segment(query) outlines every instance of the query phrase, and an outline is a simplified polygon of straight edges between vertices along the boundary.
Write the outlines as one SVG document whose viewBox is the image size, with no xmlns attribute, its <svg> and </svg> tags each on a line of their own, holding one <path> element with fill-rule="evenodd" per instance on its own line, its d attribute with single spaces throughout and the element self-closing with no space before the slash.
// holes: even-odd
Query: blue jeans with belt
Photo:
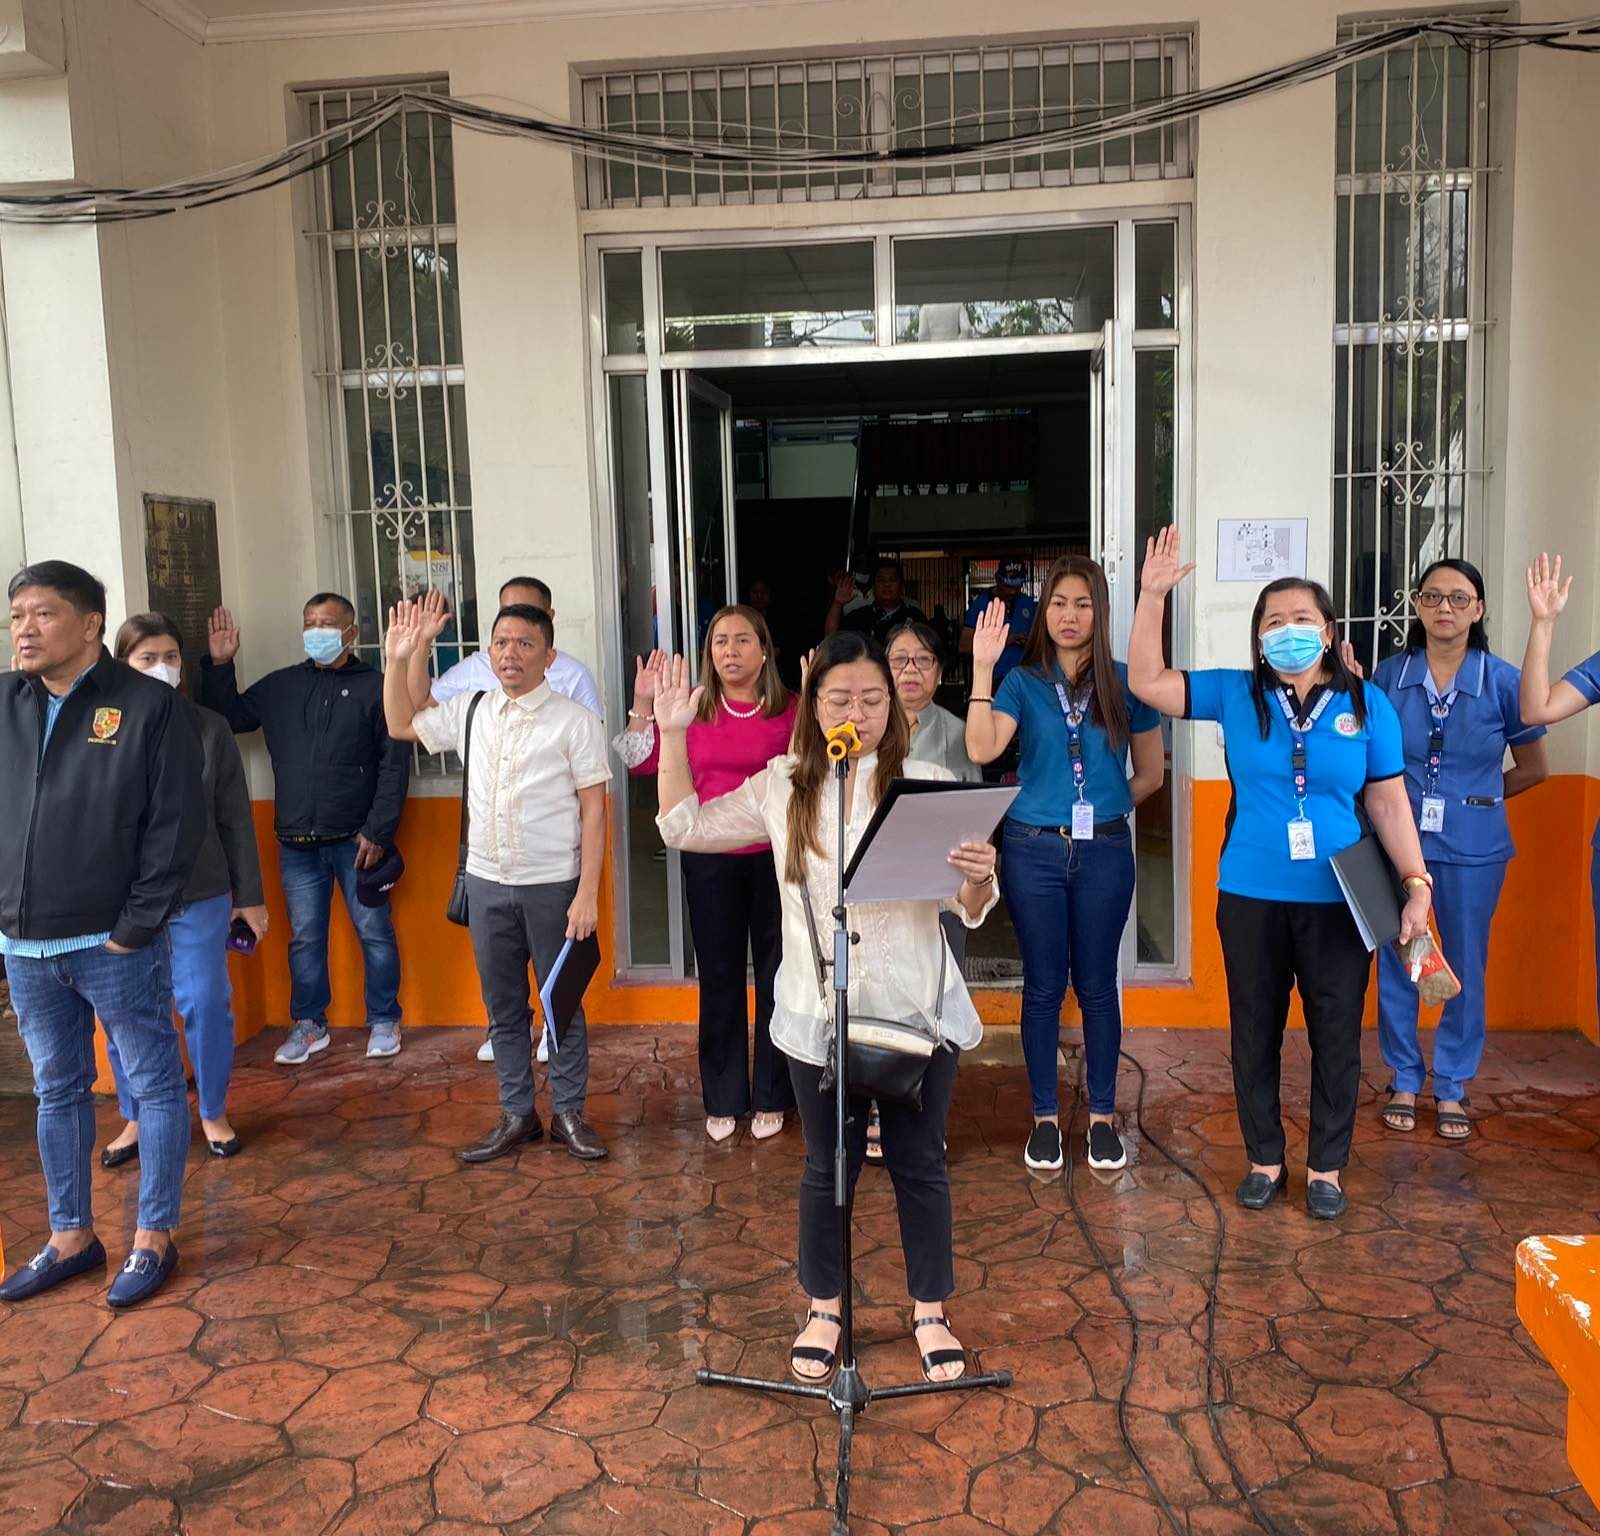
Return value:
<svg viewBox="0 0 1600 1536">
<path fill-rule="evenodd" d="M 1119 948 L 1134 894 L 1135 868 L 1131 831 L 1127 820 L 1097 830 L 1094 839 L 1072 840 L 1056 829 L 1007 820 L 1003 836 L 1000 875 L 1003 895 L 1021 947 L 1023 963 L 1022 1040 L 1036 1116 L 1052 1116 L 1058 1112 L 1057 1062 L 1061 1008 L 1070 979 L 1082 1016 L 1090 1112 L 1103 1115 L 1114 1112 L 1121 1025 L 1117 979 Z"/>
<path fill-rule="evenodd" d="M 400 958 L 389 904 L 369 908 L 357 898 L 356 838 L 334 843 L 304 846 L 279 843 L 280 872 L 290 923 L 291 1018 L 325 1024 L 331 997 L 328 944 L 333 886 L 338 885 L 363 953 L 366 1023 L 399 1023 Z"/>
</svg>

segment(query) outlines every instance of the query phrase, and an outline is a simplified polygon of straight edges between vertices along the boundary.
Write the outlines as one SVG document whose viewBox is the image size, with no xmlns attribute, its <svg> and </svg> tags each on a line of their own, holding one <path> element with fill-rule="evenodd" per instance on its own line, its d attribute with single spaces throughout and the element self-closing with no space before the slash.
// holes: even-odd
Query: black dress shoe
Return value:
<svg viewBox="0 0 1600 1536">
<path fill-rule="evenodd" d="M 100 1160 L 102 1168 L 111 1169 L 121 1166 L 139 1157 L 139 1143 L 136 1142 L 119 1147 L 108 1146 L 102 1151 Z"/>
<path fill-rule="evenodd" d="M 239 1136 L 235 1135 L 225 1141 L 208 1139 L 207 1143 L 209 1154 L 214 1157 L 221 1158 L 230 1158 L 238 1154 L 241 1149 L 241 1144 Z"/>
<path fill-rule="evenodd" d="M 569 1112 L 553 1116 L 551 1131 L 552 1139 L 565 1145 L 570 1154 L 577 1158 L 585 1160 L 598 1160 L 608 1157 L 608 1150 L 593 1129 L 587 1125 L 579 1113 Z"/>
<path fill-rule="evenodd" d="M 543 1127 L 537 1113 L 521 1116 L 502 1112 L 496 1126 L 479 1142 L 457 1154 L 461 1161 L 471 1164 L 486 1162 L 506 1154 L 522 1143 L 536 1141 L 543 1137 Z"/>
<path fill-rule="evenodd" d="M 1263 1173 L 1253 1170 L 1236 1188 L 1236 1201 L 1244 1208 L 1255 1210 L 1265 1209 L 1275 1197 L 1287 1189 L 1287 1169 L 1284 1165 L 1276 1179 L 1270 1179 Z"/>
<path fill-rule="evenodd" d="M 1306 1210 L 1313 1219 L 1334 1220 L 1345 1212 L 1348 1202 L 1342 1188 L 1326 1180 L 1308 1180 L 1306 1191 Z"/>
</svg>

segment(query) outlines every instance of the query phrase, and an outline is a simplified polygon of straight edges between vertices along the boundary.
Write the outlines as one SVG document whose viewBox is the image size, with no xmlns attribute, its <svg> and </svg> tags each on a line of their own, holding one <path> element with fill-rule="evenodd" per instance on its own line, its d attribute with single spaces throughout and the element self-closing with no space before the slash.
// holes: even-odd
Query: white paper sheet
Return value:
<svg viewBox="0 0 1600 1536">
<path fill-rule="evenodd" d="M 956 894 L 964 878 L 949 862 L 950 853 L 960 842 L 987 841 L 1019 792 L 1019 785 L 924 790 L 898 796 L 846 889 L 848 903 L 935 899 Z"/>
</svg>

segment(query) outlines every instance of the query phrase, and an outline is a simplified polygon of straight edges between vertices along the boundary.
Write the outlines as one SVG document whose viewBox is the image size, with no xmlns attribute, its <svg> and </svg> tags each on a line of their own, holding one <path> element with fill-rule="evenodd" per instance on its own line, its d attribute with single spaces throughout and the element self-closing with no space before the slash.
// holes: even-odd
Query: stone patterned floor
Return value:
<svg viewBox="0 0 1600 1536">
<path fill-rule="evenodd" d="M 452 1158 L 491 1118 L 495 1087 L 467 1031 L 415 1031 L 395 1062 L 368 1064 L 353 1033 L 299 1072 L 272 1066 L 269 1038 L 243 1048 L 232 1103 L 247 1149 L 233 1162 L 190 1157 L 180 1273 L 157 1305 L 114 1318 L 86 1279 L 0 1317 L 0 1531 L 35 1532 L 442 1536 L 498 1531 L 586 1536 L 805 1536 L 826 1531 L 837 1431 L 825 1407 L 692 1385 L 696 1366 L 780 1374 L 800 1303 L 791 1276 L 798 1138 L 706 1143 L 690 1032 L 598 1031 L 592 1117 L 612 1141 L 612 1161 L 588 1167 L 542 1145 L 470 1173 Z M 1027 1089 L 1018 1065 L 963 1065 L 949 1137 L 957 1223 L 956 1329 L 985 1365 L 1015 1372 L 1012 1389 L 873 1405 L 857 1438 L 856 1531 L 969 1536 L 996 1531 L 1234 1536 L 1244 1532 L 1506 1536 L 1600 1531 L 1563 1458 L 1564 1395 L 1514 1318 L 1512 1247 L 1527 1232 L 1600 1230 L 1600 1052 L 1574 1036 L 1499 1036 L 1475 1090 L 1480 1134 L 1466 1148 L 1382 1131 L 1372 1097 L 1382 1071 L 1372 1048 L 1346 1220 L 1312 1224 L 1295 1200 L 1253 1218 L 1230 1203 L 1242 1167 L 1222 1034 L 1139 1031 L 1128 1044 L 1149 1077 L 1131 1166 L 1119 1175 L 1076 1174 L 1071 1189 L 1117 1286 L 1094 1258 L 1062 1177 L 1032 1177 L 1020 1164 Z M 907 1380 L 915 1370 L 888 1178 L 869 1168 L 858 1209 L 863 1365 L 870 1381 Z M 0 1100 L 0 1224 L 11 1261 L 32 1251 L 44 1217 L 27 1100 Z M 1227 1224 L 1215 1315 L 1214 1424 L 1207 1414 L 1207 1306 L 1218 1228 L 1203 1188 L 1167 1161 L 1156 1140 L 1221 1196 Z M 116 1258 L 133 1227 L 135 1175 L 95 1171 L 102 1232 Z M 1304 1113 L 1304 1042 L 1290 1039 L 1287 1105 Z M 1118 1433 L 1119 1399 L 1130 1439 L 1174 1514 L 1169 1521 Z M 1138 1075 L 1124 1067 L 1123 1099 L 1132 1121 Z M 1254 1509 L 1218 1450 L 1220 1434 Z"/>
</svg>

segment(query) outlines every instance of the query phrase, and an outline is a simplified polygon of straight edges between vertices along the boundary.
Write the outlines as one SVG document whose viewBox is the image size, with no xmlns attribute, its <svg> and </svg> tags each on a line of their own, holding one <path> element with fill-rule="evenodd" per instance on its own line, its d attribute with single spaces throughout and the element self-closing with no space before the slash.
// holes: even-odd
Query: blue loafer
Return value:
<svg viewBox="0 0 1600 1536">
<path fill-rule="evenodd" d="M 78 1275 L 105 1267 L 106 1253 L 100 1241 L 96 1238 L 86 1248 L 66 1259 L 61 1259 L 55 1247 L 47 1244 L 25 1266 L 18 1270 L 0 1286 L 0 1302 L 15 1302 L 28 1299 Z"/>
<path fill-rule="evenodd" d="M 178 1261 L 178 1252 L 175 1244 L 169 1243 L 164 1255 L 158 1255 L 154 1250 L 139 1248 L 131 1251 L 121 1270 L 111 1284 L 106 1297 L 107 1304 L 115 1308 L 132 1306 L 145 1300 L 159 1290 L 175 1269 Z"/>
</svg>

